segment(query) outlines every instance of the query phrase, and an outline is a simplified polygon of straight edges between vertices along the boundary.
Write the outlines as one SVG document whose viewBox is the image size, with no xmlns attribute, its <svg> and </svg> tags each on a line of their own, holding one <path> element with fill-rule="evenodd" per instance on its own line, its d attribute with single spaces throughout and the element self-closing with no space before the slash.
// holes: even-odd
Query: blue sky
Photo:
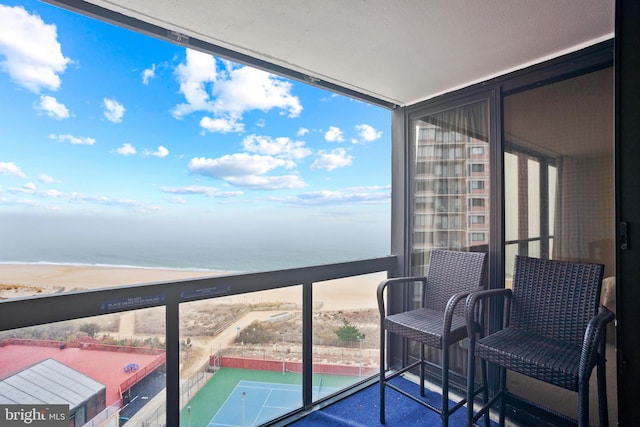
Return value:
<svg viewBox="0 0 640 427">
<path fill-rule="evenodd" d="M 308 224 L 310 220 L 345 225 L 375 222 L 377 229 L 388 233 L 390 213 L 390 111 L 355 100 L 87 18 L 44 3 L 0 1 L 0 184 L 0 213 L 114 217 L 208 221 L 224 227 L 249 221 L 285 224 Z"/>
</svg>

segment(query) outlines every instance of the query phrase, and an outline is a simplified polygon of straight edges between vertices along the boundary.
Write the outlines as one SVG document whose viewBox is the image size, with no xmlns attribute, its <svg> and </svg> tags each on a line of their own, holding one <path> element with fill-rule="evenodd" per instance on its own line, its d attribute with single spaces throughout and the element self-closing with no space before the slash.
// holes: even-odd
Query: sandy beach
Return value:
<svg viewBox="0 0 640 427">
<path fill-rule="evenodd" d="M 113 286 L 122 286 L 230 274 L 225 272 L 194 270 L 76 265 L 46 264 L 0 264 L 0 300 L 74 290 L 103 288 Z M 378 283 L 386 277 L 386 272 L 315 283 L 313 301 L 315 311 L 336 312 L 374 309 L 377 307 L 376 290 Z M 193 346 L 190 359 L 183 362 L 181 373 L 183 378 L 189 378 L 207 361 L 212 349 L 225 348 L 231 345 L 239 328 L 243 328 L 255 321 L 267 321 L 272 316 L 283 312 L 262 310 L 248 313 L 237 319 L 216 337 L 195 335 L 191 338 Z M 248 304 L 275 303 L 279 306 L 290 304 L 300 310 L 302 303 L 302 286 L 272 290 L 219 298 L 215 303 Z M 118 318 L 119 324 L 117 332 L 107 332 L 112 337 L 144 338 L 155 334 L 147 330 L 138 330 L 136 318 L 140 313 L 133 311 L 120 314 Z M 185 306 L 185 314 L 190 310 Z"/>
<path fill-rule="evenodd" d="M 54 264 L 0 264 L 0 299 L 14 298 L 75 290 L 103 288 L 113 286 L 121 286 L 230 274 L 226 272 L 198 270 L 99 266 Z M 314 289 L 314 303 L 321 303 L 321 310 L 350 310 L 376 307 L 375 293 L 378 283 L 385 278 L 385 272 L 317 283 Z M 302 298 L 301 286 L 277 290 L 259 292 L 227 298 L 235 303 L 283 302 L 300 303 Z"/>
</svg>

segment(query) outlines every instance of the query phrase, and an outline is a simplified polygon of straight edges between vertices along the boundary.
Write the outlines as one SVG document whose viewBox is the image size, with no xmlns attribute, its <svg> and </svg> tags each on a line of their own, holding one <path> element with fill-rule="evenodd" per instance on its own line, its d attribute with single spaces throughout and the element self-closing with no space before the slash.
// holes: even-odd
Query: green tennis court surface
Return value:
<svg viewBox="0 0 640 427">
<path fill-rule="evenodd" d="M 239 427 L 259 425 L 302 406 L 302 393 L 300 385 L 256 382 L 252 381 L 240 381 L 210 422 L 208 427 L 235 426 Z M 313 394 L 314 400 L 329 395 L 339 389 L 318 386 L 313 388 Z"/>
<path fill-rule="evenodd" d="M 244 426 L 254 426 L 285 414 L 302 406 L 302 377 L 300 373 L 265 371 L 231 368 L 221 368 L 196 395 L 192 396 L 181 412 L 181 426 L 200 427 L 243 426 L 243 403 L 242 394 L 244 391 Z M 312 392 L 314 401 L 348 386 L 360 379 L 355 377 L 321 374 L 314 374 Z"/>
</svg>

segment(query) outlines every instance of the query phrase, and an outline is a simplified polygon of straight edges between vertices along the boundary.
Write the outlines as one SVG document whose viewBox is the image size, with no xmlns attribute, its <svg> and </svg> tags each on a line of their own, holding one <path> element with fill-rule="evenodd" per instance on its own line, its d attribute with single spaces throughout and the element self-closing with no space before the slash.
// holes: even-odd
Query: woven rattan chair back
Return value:
<svg viewBox="0 0 640 427">
<path fill-rule="evenodd" d="M 452 295 L 460 292 L 476 290 L 483 281 L 485 270 L 484 266 L 485 258 L 485 253 L 458 252 L 438 249 L 431 252 L 426 289 L 422 290 L 423 307 L 437 311 L 444 312 L 448 302 Z M 459 304 L 453 314 L 464 316 L 464 304 Z"/>
<path fill-rule="evenodd" d="M 516 256 L 513 283 L 513 304 L 511 314 L 511 326 L 522 329 L 544 336 L 580 346 L 584 338 L 587 323 L 598 311 L 604 266 L 597 264 L 593 264 L 557 261 L 520 256 Z"/>
</svg>

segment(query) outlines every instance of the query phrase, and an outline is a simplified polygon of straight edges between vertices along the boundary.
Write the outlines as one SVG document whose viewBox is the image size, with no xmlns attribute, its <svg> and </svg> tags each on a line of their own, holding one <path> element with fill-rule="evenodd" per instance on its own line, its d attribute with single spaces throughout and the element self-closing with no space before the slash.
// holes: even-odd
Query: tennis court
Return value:
<svg viewBox="0 0 640 427">
<path fill-rule="evenodd" d="M 245 391 L 244 404 L 244 426 L 253 426 L 285 414 L 302 406 L 302 377 L 301 373 L 265 371 L 230 368 L 221 368 L 196 395 L 191 397 L 181 412 L 181 426 L 201 427 L 242 426 L 243 403 L 242 394 Z M 313 374 L 313 401 L 349 386 L 359 379 L 356 377 L 340 376 L 325 374 Z"/>
<path fill-rule="evenodd" d="M 241 427 L 258 425 L 291 411 L 301 406 L 302 402 L 301 386 L 294 384 L 285 384 L 248 381 L 240 381 L 208 425 L 210 427 L 217 427 L 224 426 L 228 427 L 235 426 Z M 320 386 L 313 389 L 314 400 L 329 395 L 338 389 Z"/>
</svg>

